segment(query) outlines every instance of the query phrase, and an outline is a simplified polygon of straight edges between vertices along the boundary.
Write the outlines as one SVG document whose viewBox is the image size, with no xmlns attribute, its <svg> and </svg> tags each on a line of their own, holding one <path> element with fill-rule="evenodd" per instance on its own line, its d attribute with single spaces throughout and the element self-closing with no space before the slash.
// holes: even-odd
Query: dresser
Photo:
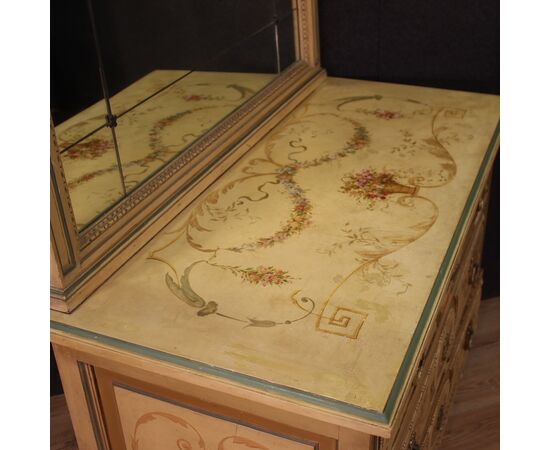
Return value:
<svg viewBox="0 0 550 450">
<path fill-rule="evenodd" d="M 217 171 L 216 179 L 160 229 L 72 312 L 51 311 L 51 339 L 80 450 L 240 449 L 299 450 L 435 450 L 444 432 L 452 399 L 475 332 L 483 279 L 480 262 L 485 232 L 491 168 L 499 146 L 499 100 L 497 96 L 324 77 L 257 140 Z"/>
</svg>

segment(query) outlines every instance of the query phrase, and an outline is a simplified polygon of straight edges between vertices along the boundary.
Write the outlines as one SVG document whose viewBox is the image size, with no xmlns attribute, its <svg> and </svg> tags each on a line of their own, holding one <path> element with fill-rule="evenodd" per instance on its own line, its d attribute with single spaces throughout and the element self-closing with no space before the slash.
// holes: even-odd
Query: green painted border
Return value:
<svg viewBox="0 0 550 450">
<path fill-rule="evenodd" d="M 282 385 L 273 383 L 251 376 L 242 374 L 225 369 L 194 361 L 184 357 L 172 355 L 168 353 L 68 325 L 51 320 L 51 328 L 147 357 L 174 364 L 199 372 L 230 380 L 249 387 L 300 401 L 382 424 L 389 424 L 395 406 L 400 392 L 403 386 L 418 345 L 449 267 L 461 234 L 488 164 L 491 159 L 500 131 L 500 123 L 498 123 L 486 152 L 479 171 L 475 180 L 435 281 L 396 378 L 383 412 L 362 408 L 345 402 Z"/>
<path fill-rule="evenodd" d="M 187 358 L 173 355 L 168 353 L 100 334 L 54 321 L 51 321 L 51 328 L 68 333 L 150 358 L 178 365 L 200 373 L 204 373 L 229 380 L 258 390 L 288 397 L 326 408 L 335 410 L 356 416 L 370 419 L 386 424 L 384 415 L 377 411 L 364 409 L 350 404 L 286 386 L 273 383 L 251 376 L 242 374 L 225 369 L 194 361 Z"/>
</svg>

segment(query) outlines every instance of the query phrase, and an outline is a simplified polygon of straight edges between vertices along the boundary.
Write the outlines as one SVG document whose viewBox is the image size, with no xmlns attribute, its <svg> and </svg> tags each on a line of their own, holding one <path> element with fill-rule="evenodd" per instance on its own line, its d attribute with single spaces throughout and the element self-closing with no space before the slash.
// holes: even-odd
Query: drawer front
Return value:
<svg viewBox="0 0 550 450">
<path fill-rule="evenodd" d="M 294 428 L 236 410 L 213 404 L 179 393 L 174 392 L 96 367 L 95 374 L 109 443 L 112 450 L 248 450 L 252 449 L 265 450 L 337 450 L 337 440 Z"/>
<path fill-rule="evenodd" d="M 454 329 L 449 327 L 442 332 L 443 348 L 438 371 L 438 377 L 441 378 L 447 372 L 457 365 L 457 359 L 463 358 L 463 350 L 465 337 L 467 333 L 471 337 L 473 334 L 472 316 L 478 312 L 481 295 L 481 289 L 483 282 L 483 272 L 479 265 L 481 255 L 483 240 L 482 228 L 478 233 L 470 251 L 467 255 L 470 264 L 466 266 L 460 282 L 457 286 L 456 292 L 452 294 L 452 298 L 456 305 L 457 315 Z"/>
<path fill-rule="evenodd" d="M 488 198 L 489 192 L 487 187 L 483 195 L 478 204 L 473 222 L 462 243 L 454 264 L 450 283 L 446 295 L 456 297 L 459 303 L 458 308 L 461 317 L 467 309 L 472 294 L 482 280 L 481 260 L 485 233 L 485 227 L 487 215 Z"/>
<path fill-rule="evenodd" d="M 448 406 L 441 406 L 449 404 L 467 352 L 464 348 L 465 337 L 472 334 L 481 294 L 482 277 L 481 260 L 485 230 L 489 190 L 487 185 L 481 195 L 472 221 L 461 244 L 451 270 L 451 275 L 429 330 L 409 388 L 398 413 L 394 437 L 386 440 L 380 440 L 378 449 L 383 450 L 428 450 L 433 448 L 434 436 L 439 434 L 436 430 L 444 428 L 444 419 L 436 416 L 446 414 Z M 445 381 L 447 388 L 443 388 Z"/>
<path fill-rule="evenodd" d="M 403 423 L 393 440 L 384 440 L 380 442 L 379 449 L 406 450 L 432 450 L 436 448 L 443 436 L 454 393 L 459 382 L 466 357 L 470 347 L 477 321 L 481 296 L 481 283 L 477 283 L 477 288 L 469 295 L 468 306 L 460 320 L 461 325 L 457 331 L 451 344 L 446 340 L 447 330 L 454 328 L 457 322 L 449 319 L 455 315 L 449 314 L 439 340 L 439 345 L 431 364 L 431 369 L 427 371 L 426 380 L 420 395 L 415 398 L 415 403 L 410 405 L 404 417 Z"/>
<path fill-rule="evenodd" d="M 428 346 L 427 363 L 428 367 L 419 372 L 420 377 L 416 392 L 412 395 L 402 420 L 402 425 L 399 429 L 390 448 L 404 450 L 414 447 L 415 443 L 420 442 L 422 438 L 429 419 L 430 406 L 433 402 L 437 394 L 437 390 L 447 356 L 448 344 L 447 336 L 454 336 L 457 323 L 457 302 L 452 299 L 447 304 L 446 310 L 442 313 L 441 323 L 438 327 L 439 333 L 432 339 L 433 344 Z"/>
<path fill-rule="evenodd" d="M 431 412 L 427 430 L 421 442 L 418 446 L 418 450 L 431 449 L 435 449 L 444 431 L 448 416 L 448 411 L 450 407 L 453 393 L 452 384 L 452 380 L 448 378 L 443 379 L 433 408 Z"/>
<path fill-rule="evenodd" d="M 457 344 L 453 351 L 451 362 L 445 368 L 433 408 L 430 414 L 430 418 L 426 432 L 421 442 L 420 450 L 428 450 L 437 448 L 443 436 L 448 419 L 450 409 L 452 405 L 452 398 L 458 386 L 467 354 L 471 347 L 474 332 L 476 328 L 479 309 L 479 305 L 481 298 L 481 283 L 479 283 L 477 288 L 473 293 L 471 297 L 470 306 L 465 313 L 463 325 L 459 331 L 456 340 Z"/>
</svg>

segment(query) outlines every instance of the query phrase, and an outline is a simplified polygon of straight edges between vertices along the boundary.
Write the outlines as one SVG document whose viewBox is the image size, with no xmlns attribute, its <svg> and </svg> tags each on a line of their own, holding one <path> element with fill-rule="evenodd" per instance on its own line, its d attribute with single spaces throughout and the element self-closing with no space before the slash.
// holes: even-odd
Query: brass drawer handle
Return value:
<svg viewBox="0 0 550 450">
<path fill-rule="evenodd" d="M 476 214 L 474 220 L 474 224 L 476 224 L 477 225 L 480 221 L 484 214 L 485 208 L 485 199 L 481 198 L 477 206 L 476 210 Z"/>
<path fill-rule="evenodd" d="M 445 410 L 444 405 L 441 405 L 439 409 L 438 414 L 436 421 L 436 430 L 437 432 L 441 432 L 443 428 L 444 421 L 445 415 Z"/>
<path fill-rule="evenodd" d="M 416 376 L 416 381 L 418 381 L 421 377 L 421 375 L 423 371 L 424 363 L 425 365 L 426 354 L 423 354 L 418 364 Z"/>
<path fill-rule="evenodd" d="M 474 332 L 473 325 L 470 323 L 467 328 L 465 335 L 464 346 L 463 345 L 464 350 L 468 351 L 472 348 L 472 344 Z"/>
<path fill-rule="evenodd" d="M 420 445 L 416 440 L 416 433 L 413 433 L 409 442 L 408 449 L 409 450 L 421 450 L 421 446 Z"/>
<path fill-rule="evenodd" d="M 480 269 L 481 269 L 480 265 L 475 262 L 473 257 L 471 263 L 470 271 L 469 280 L 468 279 L 470 285 L 474 285 L 477 282 L 479 274 L 481 273 Z"/>
<path fill-rule="evenodd" d="M 442 351 L 442 357 L 443 361 L 447 362 L 450 360 L 451 354 L 451 337 L 450 333 L 448 333 L 445 340 Z"/>
</svg>

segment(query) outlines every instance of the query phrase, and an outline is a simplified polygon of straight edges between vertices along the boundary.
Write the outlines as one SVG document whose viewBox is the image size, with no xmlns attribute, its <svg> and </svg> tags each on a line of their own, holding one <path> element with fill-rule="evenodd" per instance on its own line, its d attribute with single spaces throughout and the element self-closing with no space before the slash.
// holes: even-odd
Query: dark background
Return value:
<svg viewBox="0 0 550 450">
<path fill-rule="evenodd" d="M 110 97 L 154 70 L 191 70 L 277 73 L 276 47 L 273 20 L 276 15 L 279 22 L 279 45 L 282 70 L 294 61 L 293 15 L 289 0 L 91 0 L 91 11 L 87 0 L 51 0 L 51 109 L 54 124 L 58 124 L 103 98 L 97 53 L 101 54 L 107 91 Z M 95 35 L 90 17 L 95 17 Z"/>
<path fill-rule="evenodd" d="M 499 13 L 499 0 L 319 0 L 319 13 L 321 64 L 331 76 L 426 86 L 494 94 L 500 94 Z M 482 264 L 485 272 L 482 298 L 500 296 L 500 170 L 498 155 L 493 172 L 486 237 Z"/>
<path fill-rule="evenodd" d="M 499 74 L 499 0 L 418 0 L 409 2 L 396 0 L 319 0 L 319 17 L 322 66 L 327 69 L 329 76 L 342 77 L 445 88 L 496 94 L 500 93 Z M 499 210 L 500 190 L 500 177 L 499 158 L 497 157 L 493 173 L 492 188 L 483 259 L 485 274 L 483 298 L 498 296 L 500 284 L 500 214 Z M 52 353 L 51 376 L 51 395 L 62 392 Z M 126 13 L 131 12 L 133 8 L 126 8 Z"/>
</svg>

